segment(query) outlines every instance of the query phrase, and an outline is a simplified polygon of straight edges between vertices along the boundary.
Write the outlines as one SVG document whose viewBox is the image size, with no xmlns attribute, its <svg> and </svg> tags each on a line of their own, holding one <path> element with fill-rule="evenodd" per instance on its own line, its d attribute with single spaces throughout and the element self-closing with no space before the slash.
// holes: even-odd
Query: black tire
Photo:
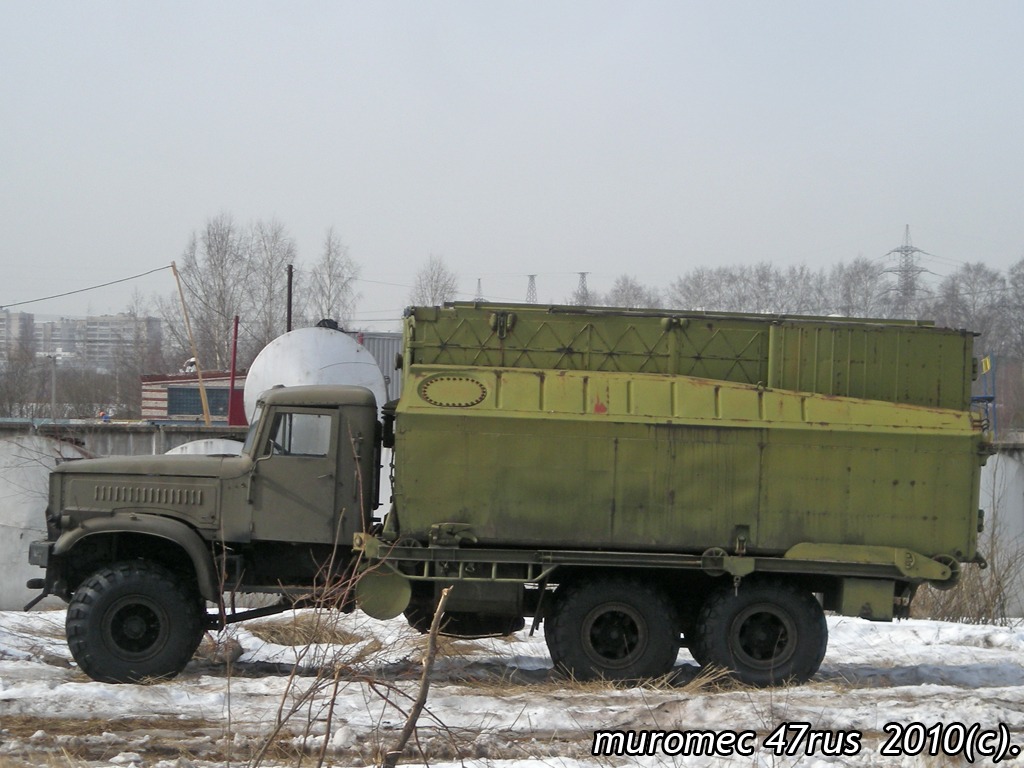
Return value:
<svg viewBox="0 0 1024 768">
<path fill-rule="evenodd" d="M 404 611 L 403 614 L 410 626 L 418 632 L 422 634 L 429 633 L 432 621 L 433 613 L 429 603 L 422 603 L 413 601 Z"/>
<path fill-rule="evenodd" d="M 699 632 L 697 618 L 689 622 L 684 622 L 683 627 L 685 645 L 693 658 L 702 667 L 708 665 L 708 653 L 702 642 L 702 634 Z"/>
<path fill-rule="evenodd" d="M 578 680 L 601 679 L 627 681 L 664 676 L 673 669 L 680 646 L 680 622 L 674 606 L 661 589 L 632 578 L 601 578 L 590 581 L 581 581 L 561 586 L 556 592 L 550 613 L 545 619 L 545 638 L 555 668 Z"/>
<path fill-rule="evenodd" d="M 747 579 L 736 589 L 731 586 L 715 592 L 707 601 L 698 620 L 698 653 L 705 659 L 701 664 L 713 664 L 732 670 L 733 676 L 745 683 L 759 687 L 808 681 L 817 671 L 826 652 L 828 629 L 821 606 L 811 593 L 784 581 Z"/>
<path fill-rule="evenodd" d="M 74 593 L 67 611 L 66 630 L 70 651 L 82 670 L 93 680 L 110 683 L 137 683 L 174 678 L 192 657 L 201 639 L 204 620 L 197 594 L 166 568 L 155 563 L 139 560 L 118 563 L 97 572 L 83 582 Z"/>
</svg>

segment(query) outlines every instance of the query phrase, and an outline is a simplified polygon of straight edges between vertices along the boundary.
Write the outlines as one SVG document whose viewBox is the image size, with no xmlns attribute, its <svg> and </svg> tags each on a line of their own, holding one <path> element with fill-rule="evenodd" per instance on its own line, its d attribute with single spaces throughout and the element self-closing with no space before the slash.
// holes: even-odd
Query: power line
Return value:
<svg viewBox="0 0 1024 768">
<path fill-rule="evenodd" d="M 354 281 L 380 285 L 384 285 L 394 287 L 407 288 L 411 289 L 412 285 L 401 283 L 375 280 L 364 278 L 354 278 Z"/>
<path fill-rule="evenodd" d="M 97 285 L 40 298 L 0 305 L 0 310 L 5 310 L 10 308 L 64 297 L 98 289 L 144 277 L 166 269 L 170 269 L 172 265 L 167 265 L 162 267 L 156 268 L 140 274 L 112 281 Z"/>
</svg>

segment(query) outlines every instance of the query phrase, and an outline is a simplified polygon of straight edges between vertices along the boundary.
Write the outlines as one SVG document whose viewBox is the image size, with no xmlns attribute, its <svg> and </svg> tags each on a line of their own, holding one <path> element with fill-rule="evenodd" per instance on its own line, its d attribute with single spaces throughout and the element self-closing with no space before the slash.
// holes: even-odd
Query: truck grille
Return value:
<svg viewBox="0 0 1024 768">
<path fill-rule="evenodd" d="M 203 489 L 195 489 L 127 486 L 107 485 L 97 485 L 95 489 L 94 500 L 104 502 L 122 502 L 144 504 L 161 504 L 179 506 L 199 506 L 203 504 Z"/>
</svg>

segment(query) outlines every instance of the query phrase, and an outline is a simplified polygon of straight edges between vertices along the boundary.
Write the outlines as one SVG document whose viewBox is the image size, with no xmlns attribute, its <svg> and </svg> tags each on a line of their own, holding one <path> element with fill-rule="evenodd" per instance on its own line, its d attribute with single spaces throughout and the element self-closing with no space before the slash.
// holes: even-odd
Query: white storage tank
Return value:
<svg viewBox="0 0 1024 768">
<path fill-rule="evenodd" d="M 278 385 L 291 386 L 326 384 L 339 384 L 363 386 L 373 391 L 379 408 L 387 401 L 387 389 L 383 373 L 373 356 L 367 349 L 343 332 L 328 327 L 308 327 L 289 332 L 273 340 L 257 356 L 247 373 L 244 394 L 246 417 L 251 421 L 259 394 Z"/>
<path fill-rule="evenodd" d="M 169 455 L 197 455 L 220 456 L 238 456 L 244 444 L 240 441 L 223 438 L 205 438 L 188 442 L 175 447 L 165 452 Z"/>
</svg>

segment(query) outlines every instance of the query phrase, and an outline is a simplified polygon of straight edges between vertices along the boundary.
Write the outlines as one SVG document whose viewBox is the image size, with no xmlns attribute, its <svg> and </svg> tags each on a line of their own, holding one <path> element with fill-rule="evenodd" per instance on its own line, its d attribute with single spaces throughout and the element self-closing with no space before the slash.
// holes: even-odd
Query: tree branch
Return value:
<svg viewBox="0 0 1024 768">
<path fill-rule="evenodd" d="M 403 729 L 397 742 L 392 749 L 384 752 L 380 765 L 384 768 L 394 768 L 415 730 L 417 721 L 426 703 L 429 690 L 429 677 L 437 652 L 437 639 L 447 600 L 452 587 L 447 587 L 442 592 L 436 609 L 433 618 L 428 636 L 426 653 L 423 660 L 423 671 L 421 677 L 418 696 L 407 718 Z"/>
</svg>

